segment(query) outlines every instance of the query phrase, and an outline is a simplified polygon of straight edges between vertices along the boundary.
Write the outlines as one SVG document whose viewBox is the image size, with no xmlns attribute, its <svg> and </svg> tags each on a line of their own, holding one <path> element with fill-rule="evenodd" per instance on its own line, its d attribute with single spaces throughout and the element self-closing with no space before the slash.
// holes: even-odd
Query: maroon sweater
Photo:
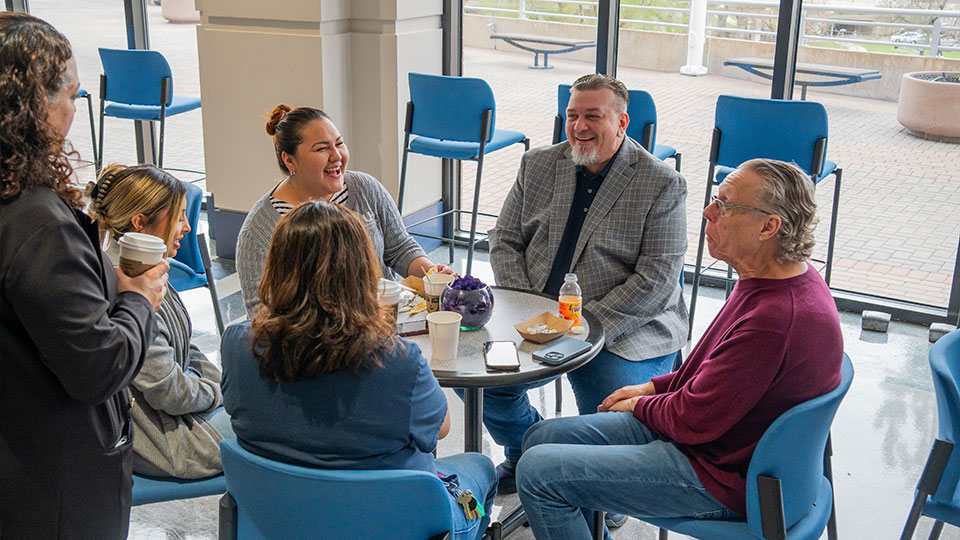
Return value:
<svg viewBox="0 0 960 540">
<path fill-rule="evenodd" d="M 744 279 L 737 283 L 729 299 L 678 371 L 652 379 L 657 394 L 639 398 L 633 415 L 654 431 L 670 439 L 689 459 L 700 481 L 711 495 L 729 508 L 745 516 L 746 475 L 751 456 L 766 428 L 781 414 L 796 405 L 834 389 L 839 383 L 843 346 L 836 305 L 820 275 L 809 265 L 806 273 L 789 279 Z"/>
</svg>

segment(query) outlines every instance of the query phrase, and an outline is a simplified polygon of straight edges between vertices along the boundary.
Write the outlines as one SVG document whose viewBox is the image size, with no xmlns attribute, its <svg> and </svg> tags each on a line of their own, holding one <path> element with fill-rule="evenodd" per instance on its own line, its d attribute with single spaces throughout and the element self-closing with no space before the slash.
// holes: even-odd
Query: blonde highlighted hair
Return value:
<svg viewBox="0 0 960 540">
<path fill-rule="evenodd" d="M 126 166 L 117 164 L 111 164 L 102 170 L 96 183 L 89 183 L 86 193 L 91 200 L 88 212 L 98 223 L 101 245 L 107 236 L 116 241 L 123 233 L 134 231 L 132 219 L 139 214 L 145 215 L 146 219 L 145 225 L 155 224 L 165 209 L 169 209 L 167 227 L 162 238 L 169 247 L 173 238 L 180 214 L 185 207 L 187 189 L 178 179 L 153 165 Z"/>
</svg>

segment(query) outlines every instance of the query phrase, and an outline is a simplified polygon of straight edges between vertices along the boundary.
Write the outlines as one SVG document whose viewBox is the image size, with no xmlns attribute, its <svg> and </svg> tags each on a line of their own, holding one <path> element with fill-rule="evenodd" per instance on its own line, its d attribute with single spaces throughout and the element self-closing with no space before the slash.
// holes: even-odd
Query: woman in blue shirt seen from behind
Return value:
<svg viewBox="0 0 960 540">
<path fill-rule="evenodd" d="M 249 451 L 277 461 L 328 469 L 412 469 L 458 476 L 461 489 L 470 491 L 489 509 L 496 491 L 496 476 L 490 459 L 476 452 L 435 459 L 432 454 L 439 439 L 448 434 L 450 422 L 446 399 L 419 347 L 394 335 L 392 326 L 382 318 L 376 295 L 381 268 L 361 219 L 351 210 L 323 200 L 305 203 L 282 218 L 275 229 L 259 291 L 262 304 L 250 322 L 229 327 L 222 338 L 223 397 L 240 445 Z M 466 540 L 482 537 L 488 518 L 469 520 L 451 495 L 456 538 Z"/>
</svg>

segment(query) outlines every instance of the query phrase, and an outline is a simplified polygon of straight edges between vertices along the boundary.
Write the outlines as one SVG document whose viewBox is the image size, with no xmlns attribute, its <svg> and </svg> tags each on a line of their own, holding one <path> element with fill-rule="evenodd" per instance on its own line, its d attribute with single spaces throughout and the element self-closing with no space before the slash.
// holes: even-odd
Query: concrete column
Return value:
<svg viewBox="0 0 960 540">
<path fill-rule="evenodd" d="M 705 26 L 707 6 L 707 0 L 691 0 L 688 30 L 688 39 L 687 62 L 679 71 L 683 74 L 696 76 L 707 74 L 707 69 L 703 63 L 703 54 L 705 39 Z"/>
<path fill-rule="evenodd" d="M 408 95 L 407 72 L 441 73 L 441 0 L 286 0 L 277 3 L 254 0 L 195 0 L 201 15 L 198 38 L 207 189 L 213 193 L 217 210 L 214 218 L 218 256 L 233 257 L 236 234 L 249 207 L 281 178 L 271 139 L 263 129 L 269 112 L 277 104 L 320 107 L 330 115 L 342 133 L 351 153 L 347 169 L 364 171 L 378 178 L 396 198 L 399 179 L 403 118 Z M 407 208 L 415 211 L 440 199 L 440 161 L 414 157 L 408 166 Z"/>
</svg>

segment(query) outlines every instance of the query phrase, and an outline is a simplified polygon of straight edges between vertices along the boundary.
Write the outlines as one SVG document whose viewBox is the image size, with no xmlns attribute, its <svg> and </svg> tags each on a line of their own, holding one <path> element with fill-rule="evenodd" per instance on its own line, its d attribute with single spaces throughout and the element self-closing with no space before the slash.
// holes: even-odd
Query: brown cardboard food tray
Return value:
<svg viewBox="0 0 960 540">
<path fill-rule="evenodd" d="M 522 337 L 527 340 L 542 344 L 565 335 L 568 330 L 572 327 L 574 321 L 565 319 L 548 312 L 544 312 L 530 319 L 514 325 L 515 328 Z M 526 332 L 527 329 L 541 323 L 545 324 L 554 332 L 541 334 L 530 334 Z"/>
</svg>

